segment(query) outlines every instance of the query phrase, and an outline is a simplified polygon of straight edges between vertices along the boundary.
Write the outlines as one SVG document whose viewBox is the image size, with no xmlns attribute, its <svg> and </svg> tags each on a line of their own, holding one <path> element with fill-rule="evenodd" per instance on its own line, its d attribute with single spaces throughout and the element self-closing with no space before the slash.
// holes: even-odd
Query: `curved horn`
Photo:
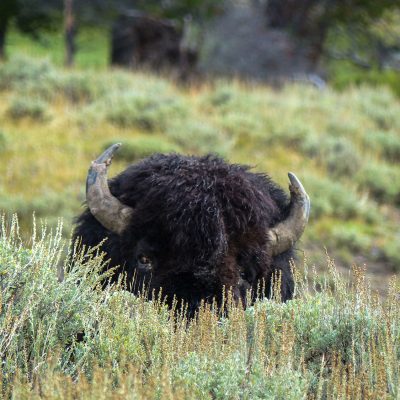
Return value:
<svg viewBox="0 0 400 400">
<path fill-rule="evenodd" d="M 289 188 L 291 196 L 291 206 L 289 215 L 285 220 L 268 230 L 267 235 L 272 247 L 272 253 L 274 256 L 282 253 L 292 247 L 295 242 L 299 240 L 305 228 L 308 221 L 310 209 L 310 199 L 300 181 L 293 173 L 289 172 L 288 175 L 290 182 Z"/>
<path fill-rule="evenodd" d="M 133 213 L 133 208 L 127 206 L 122 203 L 115 197 L 110 192 L 107 180 L 107 169 L 111 162 L 113 156 L 122 143 L 118 143 L 111 146 L 99 156 L 96 160 L 92 162 L 91 166 L 88 172 L 86 183 L 86 196 L 87 204 L 92 214 L 105 228 L 115 233 L 120 234 L 124 231 L 130 218 Z"/>
</svg>

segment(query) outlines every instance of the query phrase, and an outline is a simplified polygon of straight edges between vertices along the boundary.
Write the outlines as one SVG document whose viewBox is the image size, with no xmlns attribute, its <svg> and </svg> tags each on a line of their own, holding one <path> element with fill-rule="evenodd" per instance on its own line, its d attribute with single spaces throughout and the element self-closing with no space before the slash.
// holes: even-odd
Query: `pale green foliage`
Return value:
<svg viewBox="0 0 400 400">
<path fill-rule="evenodd" d="M 0 152 L 2 152 L 6 150 L 8 146 L 9 142 L 9 138 L 6 132 L 0 130 Z"/>
<path fill-rule="evenodd" d="M 14 58 L 13 58 L 11 62 L 4 64 L 0 70 L 0 87 L 2 90 L 7 89 L 20 88 L 25 87 L 23 86 L 34 82 L 44 84 L 54 72 L 54 66 L 47 60 L 40 61 L 36 60 L 32 62 L 32 59 L 24 56 L 19 56 Z"/>
<path fill-rule="evenodd" d="M 400 311 L 397 297 L 400 289 L 400 282 L 392 281 L 385 302 L 372 294 L 362 269 L 355 269 L 351 286 L 338 274 L 332 261 L 328 260 L 329 275 L 324 282 L 306 271 L 301 273 L 295 268 L 296 299 L 283 304 L 276 300 L 260 299 L 245 311 L 228 297 L 226 304 L 227 315 L 207 306 L 201 309 L 195 319 L 187 320 L 177 306 L 169 310 L 161 298 L 148 301 L 142 296 L 135 296 L 125 289 L 127 282 L 121 281 L 112 287 L 105 284 L 108 275 L 101 275 L 105 261 L 95 248 L 78 252 L 72 243 L 68 248 L 62 239 L 60 227 L 57 231 L 46 233 L 44 226 L 36 233 L 36 225 L 28 247 L 20 238 L 16 216 L 9 219 L 3 217 L 0 239 L 0 283 L 1 289 L 0 340 L 2 395 L 25 399 L 47 398 L 84 399 L 91 398 L 140 399 L 268 399 L 337 398 L 337 393 L 347 393 L 340 398 L 361 399 L 367 391 L 371 398 L 396 399 L 400 394 Z"/>
<path fill-rule="evenodd" d="M 121 147 L 116 155 L 116 159 L 121 159 L 127 162 L 133 162 L 156 153 L 165 153 L 178 152 L 182 149 L 178 145 L 167 140 L 164 137 L 152 135 L 153 136 L 140 136 L 127 139 L 122 139 L 123 146 Z M 107 142 L 104 146 L 104 150 L 118 141 L 118 139 L 111 142 Z"/>
<path fill-rule="evenodd" d="M 336 178 L 346 176 L 350 176 L 356 173 L 359 169 L 362 162 L 362 156 L 351 140 L 344 137 L 328 137 L 323 141 L 315 137 L 308 136 L 304 138 L 299 145 L 306 155 L 316 159 L 319 164 L 325 167 L 329 175 L 331 175 Z"/>
<path fill-rule="evenodd" d="M 189 153 L 198 153 L 202 154 L 211 152 L 225 155 L 231 149 L 233 142 L 225 133 L 215 125 L 211 124 L 205 120 L 203 120 L 192 118 L 188 118 L 171 124 L 166 131 L 166 135 L 177 143 Z"/>
<path fill-rule="evenodd" d="M 384 131 L 374 130 L 372 131 L 367 131 L 363 139 L 364 146 L 372 152 L 376 152 L 379 154 L 385 159 L 392 162 L 400 161 L 400 135 L 394 130 Z"/>
<path fill-rule="evenodd" d="M 338 181 L 333 181 L 328 178 L 309 174 L 304 181 L 307 188 L 310 193 L 314 193 L 313 200 L 313 212 L 310 218 L 317 219 L 328 216 L 347 219 L 360 217 L 368 221 L 375 221 L 377 211 L 373 204 L 367 201 L 362 202 L 356 192 L 350 185 L 346 185 Z"/>
<path fill-rule="evenodd" d="M 48 104 L 40 100 L 31 98 L 24 98 L 14 98 L 10 105 L 8 109 L 8 114 L 12 119 L 17 120 L 24 118 L 29 118 L 33 120 L 42 121 L 48 119 L 47 108 L 48 108 Z"/>
<path fill-rule="evenodd" d="M 112 123 L 124 127 L 137 127 L 148 131 L 159 130 L 164 130 L 171 119 L 177 118 L 177 116 L 184 117 L 187 112 L 185 108 L 185 104 L 178 98 L 170 96 L 163 96 L 158 93 L 153 97 L 147 93 L 145 94 L 140 92 L 132 91 L 124 94 L 120 93 L 112 98 L 107 99 L 105 103 L 105 118 Z"/>
<path fill-rule="evenodd" d="M 360 172 L 357 177 L 357 180 L 362 188 L 369 192 L 372 196 L 380 202 L 388 203 L 392 203 L 396 205 L 400 205 L 400 170 L 397 166 L 384 163 L 380 163 L 372 161 L 365 166 Z"/>
</svg>

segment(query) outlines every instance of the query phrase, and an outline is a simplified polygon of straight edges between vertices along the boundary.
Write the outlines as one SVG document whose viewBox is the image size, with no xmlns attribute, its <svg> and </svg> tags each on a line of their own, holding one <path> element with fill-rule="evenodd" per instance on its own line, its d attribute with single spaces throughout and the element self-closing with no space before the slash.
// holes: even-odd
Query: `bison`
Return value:
<svg viewBox="0 0 400 400">
<path fill-rule="evenodd" d="M 157 293 L 160 289 L 170 303 L 174 297 L 186 302 L 190 314 L 194 313 L 202 300 L 220 299 L 224 290 L 231 289 L 234 299 L 245 303 L 248 289 L 255 291 L 261 280 L 264 281 L 265 296 L 271 295 L 271 279 L 277 271 L 281 276 L 281 294 L 283 302 L 292 298 L 294 285 L 290 262 L 294 255 L 294 246 L 304 231 L 308 218 L 310 206 L 309 198 L 302 185 L 293 173 L 289 173 L 290 187 L 290 197 L 265 174 L 252 172 L 248 166 L 227 163 L 216 155 L 208 155 L 200 157 L 175 154 L 155 154 L 129 167 L 111 180 L 107 181 L 107 169 L 115 152 L 120 147 L 119 143 L 112 146 L 93 162 L 87 175 L 86 194 L 87 208 L 77 219 L 73 237 L 89 247 L 100 244 L 109 261 L 108 267 L 115 267 L 114 281 L 120 273 L 125 273 L 128 281 L 146 282 L 150 293 Z"/>
</svg>

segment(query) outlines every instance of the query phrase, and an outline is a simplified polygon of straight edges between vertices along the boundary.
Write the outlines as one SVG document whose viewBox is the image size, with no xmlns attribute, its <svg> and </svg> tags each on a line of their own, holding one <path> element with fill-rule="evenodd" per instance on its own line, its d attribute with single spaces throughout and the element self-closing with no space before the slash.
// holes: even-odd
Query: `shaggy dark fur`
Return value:
<svg viewBox="0 0 400 400">
<path fill-rule="evenodd" d="M 81 237 L 84 245 L 93 246 L 108 237 L 102 247 L 110 259 L 110 267 L 119 266 L 117 273 L 125 271 L 129 282 L 135 272 L 139 281 L 145 279 L 151 289 L 160 289 L 171 299 L 174 295 L 188 302 L 190 313 L 195 310 L 201 299 L 219 298 L 224 288 L 232 288 L 235 298 L 244 300 L 246 289 L 255 289 L 262 278 L 267 282 L 265 295 L 269 296 L 271 278 L 275 270 L 282 271 L 282 300 L 291 299 L 293 291 L 293 281 L 289 261 L 293 256 L 293 249 L 273 259 L 265 234 L 267 229 L 287 217 L 290 203 L 285 193 L 264 174 L 250 172 L 248 166 L 229 164 L 214 156 L 192 157 L 174 154 L 170 155 L 156 154 L 128 168 L 109 182 L 110 190 L 119 200 L 135 209 L 134 217 L 123 235 L 119 236 L 108 231 L 87 210 L 78 218 L 74 238 Z M 152 273 L 143 271 L 138 260 L 143 254 L 152 261 Z"/>
</svg>

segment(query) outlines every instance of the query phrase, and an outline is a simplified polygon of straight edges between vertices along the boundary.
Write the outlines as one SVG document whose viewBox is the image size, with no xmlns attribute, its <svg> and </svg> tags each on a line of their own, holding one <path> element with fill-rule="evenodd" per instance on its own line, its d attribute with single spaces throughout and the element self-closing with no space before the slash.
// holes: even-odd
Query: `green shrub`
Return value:
<svg viewBox="0 0 400 400">
<path fill-rule="evenodd" d="M 99 97 L 107 94 L 107 81 L 100 75 L 87 72 L 78 71 L 76 72 L 71 72 L 60 77 L 55 83 L 55 89 L 57 93 L 62 94 L 71 102 L 93 101 Z"/>
<path fill-rule="evenodd" d="M 107 120 L 116 125 L 123 127 L 136 127 L 143 130 L 152 131 L 156 130 L 158 131 L 165 130 L 170 122 L 176 118 L 184 118 L 187 113 L 187 108 L 181 99 L 174 97 L 152 96 L 148 93 L 132 92 L 133 91 L 123 94 L 115 95 L 105 110 Z"/>
<path fill-rule="evenodd" d="M 388 263 L 392 267 L 393 271 L 397 273 L 400 272 L 400 255 L 398 243 L 398 234 L 397 237 L 391 237 L 381 246 L 376 250 L 378 251 L 380 260 Z M 396 233 L 393 234 L 396 235 Z"/>
<path fill-rule="evenodd" d="M 237 112 L 236 110 L 231 112 L 226 112 L 225 114 L 221 114 L 218 119 L 218 127 L 224 131 L 231 136 L 238 137 L 239 140 L 259 140 L 265 138 L 269 134 L 267 126 L 265 122 L 260 118 L 254 118 L 254 115 L 241 112 Z"/>
<path fill-rule="evenodd" d="M 379 88 L 363 87 L 360 89 L 359 98 L 357 105 L 361 112 L 373 120 L 378 129 L 389 129 L 400 128 L 400 122 L 398 116 L 400 112 L 400 106 L 393 93 L 383 87 Z"/>
<path fill-rule="evenodd" d="M 86 71 L 68 71 L 56 69 L 49 60 L 37 59 L 20 56 L 12 58 L 9 62 L 0 65 L 0 89 L 15 89 L 19 96 L 29 96 L 48 101 L 58 96 L 63 96 L 68 100 L 74 103 L 79 102 L 88 102 L 100 99 L 107 100 L 108 96 L 113 104 L 117 102 L 114 97 L 122 97 L 121 103 L 128 91 L 132 90 L 136 93 L 151 93 L 155 98 L 172 96 L 172 86 L 164 80 L 151 76 L 142 77 L 119 71 L 114 71 L 110 73 Z"/>
<path fill-rule="evenodd" d="M 93 101 L 99 97 L 107 94 L 112 85 L 100 74 L 94 74 L 90 72 L 78 71 L 69 71 L 67 72 L 54 69 L 50 63 L 47 69 L 41 70 L 39 62 L 35 70 L 28 73 L 20 79 L 16 79 L 11 83 L 20 96 L 28 96 L 46 101 L 53 100 L 55 97 L 62 96 L 73 103 L 85 101 Z"/>
<path fill-rule="evenodd" d="M 8 146 L 8 140 L 9 140 L 8 136 L 5 131 L 0 130 L 0 153 L 6 150 Z"/>
<path fill-rule="evenodd" d="M 135 86 L 135 79 L 127 74 L 114 72 L 113 74 L 98 73 L 94 73 L 90 71 L 70 71 L 67 73 L 62 73 L 54 82 L 55 92 L 62 95 L 68 100 L 74 103 L 85 102 L 92 102 L 99 99 L 103 99 L 105 100 L 109 97 L 113 98 L 120 95 L 124 96 L 126 92 Z"/>
<path fill-rule="evenodd" d="M 66 192 L 65 193 L 45 192 L 39 196 L 30 200 L 21 195 L 13 196 L 8 195 L 5 193 L 0 193 L 0 209 L 9 213 L 17 213 L 24 218 L 31 218 L 34 212 L 38 217 L 44 217 L 52 214 L 57 215 L 61 215 L 65 209 L 69 207 L 70 201 L 70 193 Z"/>
<path fill-rule="evenodd" d="M 400 135 L 394 131 L 367 131 L 363 137 L 363 141 L 366 148 L 373 152 L 378 152 L 385 160 L 393 162 L 400 162 Z"/>
<path fill-rule="evenodd" d="M 306 122 L 300 117 L 288 116 L 279 122 L 277 120 L 271 125 L 266 136 L 267 143 L 272 144 L 278 144 L 290 147 L 293 149 L 299 149 L 304 142 L 309 138 L 314 138 L 316 134 L 313 128 L 310 124 Z"/>
<path fill-rule="evenodd" d="M 236 84 L 231 82 L 217 82 L 212 91 L 204 95 L 200 100 L 200 105 L 207 111 L 216 112 L 219 114 L 229 112 L 234 112 L 257 115 L 259 111 L 262 107 L 267 105 L 267 100 L 266 93 L 264 92 L 254 90 L 250 87 L 241 87 L 240 84 Z"/>
<path fill-rule="evenodd" d="M 263 298 L 244 310 L 234 302 L 227 302 L 228 316 L 206 307 L 200 308 L 198 317 L 189 321 L 176 310 L 169 310 L 162 299 L 147 300 L 141 295 L 136 296 L 126 290 L 122 280 L 111 287 L 103 282 L 113 271 L 103 274 L 104 258 L 95 247 L 81 252 L 73 245 L 67 252 L 59 229 L 49 235 L 36 231 L 29 240 L 30 247 L 21 241 L 16 219 L 2 218 L 0 236 L 0 351 L 2 355 L 2 396 L 9 398 L 53 398 L 78 399 L 107 397 L 123 398 L 230 399 L 265 399 L 336 398 L 341 391 L 352 394 L 367 390 L 374 399 L 385 393 L 391 398 L 397 398 L 399 393 L 399 377 L 397 373 L 400 360 L 397 343 L 397 334 L 400 330 L 398 294 L 399 282 L 393 281 L 386 301 L 381 302 L 373 295 L 361 270 L 355 271 L 352 286 L 345 282 L 331 262 L 328 266 L 329 284 L 317 284 L 315 276 L 295 270 L 296 296 L 292 301 L 284 303 Z"/>
<path fill-rule="evenodd" d="M 333 62 L 330 66 L 333 85 L 337 88 L 344 89 L 356 85 L 368 85 L 378 91 L 385 91 L 389 88 L 398 96 L 400 96 L 400 79 L 397 71 L 388 69 L 383 71 L 374 69 L 368 70 L 360 69 L 350 62 L 343 61 L 341 62 Z"/>
<path fill-rule="evenodd" d="M 177 121 L 169 126 L 165 133 L 169 138 L 185 149 L 185 151 L 193 153 L 217 153 L 222 155 L 226 154 L 233 144 L 233 141 L 225 133 L 206 121 L 193 118 Z"/>
<path fill-rule="evenodd" d="M 153 136 L 140 136 L 128 139 L 114 140 L 112 142 L 108 142 L 103 146 L 105 150 L 114 143 L 119 142 L 123 144 L 116 154 L 116 157 L 124 160 L 128 162 L 132 162 L 139 159 L 144 158 L 154 153 L 168 153 L 181 151 L 181 148 L 176 144 L 167 141 L 164 137 L 151 135 Z"/>
<path fill-rule="evenodd" d="M 350 362 L 352 354 L 352 341 L 357 335 L 357 353 L 352 355 L 360 356 L 363 352 L 362 341 L 367 342 L 379 328 L 379 321 L 365 309 L 361 309 L 354 313 L 351 307 L 350 297 L 339 305 L 333 298 L 323 293 L 315 295 L 306 302 L 299 300 L 294 300 L 285 304 L 270 302 L 265 302 L 259 305 L 267 313 L 267 322 L 265 335 L 268 346 L 274 347 L 274 342 L 280 340 L 279 329 L 286 322 L 293 317 L 293 328 L 296 335 L 293 351 L 303 355 L 312 368 L 319 367 L 322 355 L 326 356 L 341 352 L 345 358 L 344 362 Z"/>
<path fill-rule="evenodd" d="M 305 396 L 309 385 L 309 376 L 298 371 L 293 368 L 278 368 L 272 371 L 268 376 L 263 375 L 263 365 L 253 365 L 251 371 L 248 371 L 247 361 L 240 353 L 234 354 L 221 362 L 214 362 L 213 360 L 195 353 L 191 353 L 180 363 L 174 372 L 174 379 L 185 387 L 193 399 L 266 399 L 297 400 Z"/>
<path fill-rule="evenodd" d="M 0 279 L 2 307 L 0 317 L 1 330 L 4 334 L 0 341 L 0 350 L 7 361 L 2 364 L 3 375 L 10 384 L 17 369 L 30 374 L 46 370 L 48 357 L 58 348 L 67 353 L 64 363 L 68 362 L 68 348 L 79 334 L 93 324 L 86 319 L 94 309 L 98 309 L 106 294 L 94 290 L 100 281 L 101 258 L 95 259 L 88 254 L 85 258 L 90 261 L 85 265 L 81 262 L 68 273 L 64 273 L 64 279 L 60 282 L 58 274 L 58 264 L 63 256 L 63 247 L 60 229 L 53 233 L 52 245 L 46 236 L 32 237 L 32 248 L 22 247 L 18 237 L 18 228 L 14 218 L 8 233 L 3 215 L 0 248 Z"/>
<path fill-rule="evenodd" d="M 359 115 L 352 115 L 351 118 L 347 118 L 344 120 L 336 114 L 330 119 L 328 121 L 326 128 L 327 136 L 341 137 L 345 137 L 349 140 L 357 136 L 360 132 L 360 126 L 362 123 L 361 119 Z"/>
<path fill-rule="evenodd" d="M 54 73 L 54 66 L 48 61 L 50 60 L 36 59 L 22 56 L 18 56 L 12 58 L 9 62 L 0 64 L 0 90 L 11 89 L 18 86 L 22 88 L 26 85 L 32 83 L 38 83 L 44 81 Z"/>
<path fill-rule="evenodd" d="M 344 177 L 351 176 L 358 171 L 362 163 L 362 157 L 356 146 L 349 139 L 342 137 L 327 137 L 322 140 L 321 137 L 313 137 L 307 136 L 300 144 L 302 150 L 308 157 L 316 158 L 319 163 L 327 168 L 328 173 L 336 177 Z"/>
<path fill-rule="evenodd" d="M 357 224 L 351 223 L 347 223 L 343 221 L 343 222 L 334 225 L 331 230 L 329 234 L 329 241 L 335 242 L 335 247 L 340 248 L 345 248 L 353 252 L 360 252 L 366 256 L 367 256 L 371 249 L 372 241 L 371 236 L 363 232 L 363 227 Z"/>
<path fill-rule="evenodd" d="M 9 214 L 14 213 L 18 213 L 21 226 L 26 229 L 31 226 L 33 214 L 40 220 L 44 220 L 49 228 L 55 228 L 59 221 L 61 215 L 66 219 L 63 227 L 63 232 L 66 236 L 70 235 L 73 218 L 79 211 L 79 203 L 75 195 L 67 191 L 59 193 L 53 192 L 44 192 L 39 196 L 29 199 L 26 198 L 22 195 L 11 195 L 0 191 L 0 212 Z"/>
<path fill-rule="evenodd" d="M 304 184 L 311 198 L 311 212 L 310 216 L 312 220 L 317 220 L 321 217 L 328 216 L 343 219 L 347 219 L 360 217 L 369 222 L 378 221 L 379 215 L 377 208 L 370 202 L 363 198 L 352 189 L 337 181 L 322 177 L 310 176 L 304 177 Z"/>
<path fill-rule="evenodd" d="M 398 167 L 393 165 L 371 161 L 360 170 L 356 177 L 357 181 L 361 188 L 369 193 L 375 199 L 379 202 L 384 202 L 397 205 L 400 204 L 400 171 Z"/>
<path fill-rule="evenodd" d="M 30 118 L 34 120 L 40 121 L 44 121 L 49 118 L 48 109 L 48 104 L 40 100 L 27 97 L 17 97 L 19 98 L 14 98 L 9 107 L 7 113 L 12 119 L 17 120 L 24 118 Z"/>
</svg>

